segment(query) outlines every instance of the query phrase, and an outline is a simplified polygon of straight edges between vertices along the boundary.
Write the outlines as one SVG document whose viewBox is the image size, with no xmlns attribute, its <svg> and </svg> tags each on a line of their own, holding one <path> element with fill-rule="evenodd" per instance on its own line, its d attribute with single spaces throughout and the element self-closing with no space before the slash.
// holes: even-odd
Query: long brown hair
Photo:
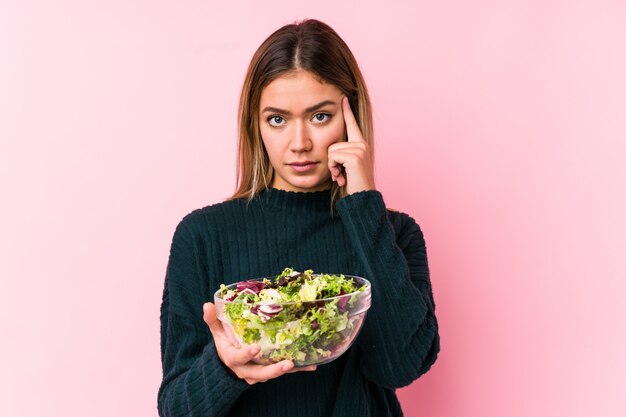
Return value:
<svg viewBox="0 0 626 417">
<path fill-rule="evenodd" d="M 320 81 L 334 85 L 347 96 L 353 113 L 362 133 L 364 139 L 369 145 L 373 157 L 374 151 L 372 113 L 369 96 L 363 77 L 356 61 L 348 46 L 331 27 L 320 21 L 312 19 L 306 19 L 282 27 L 269 36 L 256 51 L 249 65 L 241 93 L 238 116 L 239 122 L 239 132 L 237 174 L 237 190 L 230 199 L 246 198 L 250 200 L 270 185 L 274 171 L 262 141 L 259 124 L 259 110 L 261 93 L 266 86 L 278 77 L 295 70 L 306 70 L 318 77 Z M 337 200 L 346 195 L 345 187 L 339 187 L 336 182 L 332 182 L 331 195 L 332 208 Z"/>
</svg>

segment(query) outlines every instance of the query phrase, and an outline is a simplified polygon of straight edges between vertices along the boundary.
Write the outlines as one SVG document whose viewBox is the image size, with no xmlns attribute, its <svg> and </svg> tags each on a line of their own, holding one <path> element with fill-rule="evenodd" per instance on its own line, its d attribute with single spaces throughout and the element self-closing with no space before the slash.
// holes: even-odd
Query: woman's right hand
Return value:
<svg viewBox="0 0 626 417">
<path fill-rule="evenodd" d="M 204 320 L 207 324 L 213 336 L 218 356 L 224 365 L 228 367 L 237 377 L 244 380 L 250 385 L 260 382 L 264 382 L 270 379 L 276 378 L 286 373 L 291 373 L 301 371 L 315 371 L 316 365 L 294 368 L 293 362 L 289 360 L 285 360 L 271 365 L 263 365 L 257 364 L 251 361 L 260 351 L 259 346 L 255 344 L 243 348 L 232 344 L 226 334 L 222 324 L 217 317 L 216 306 L 212 303 L 208 302 L 203 305 Z"/>
</svg>

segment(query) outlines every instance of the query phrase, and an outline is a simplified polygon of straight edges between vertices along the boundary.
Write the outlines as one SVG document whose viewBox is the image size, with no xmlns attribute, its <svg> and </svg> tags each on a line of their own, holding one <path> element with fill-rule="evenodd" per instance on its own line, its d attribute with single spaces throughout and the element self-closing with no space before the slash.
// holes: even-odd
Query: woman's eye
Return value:
<svg viewBox="0 0 626 417">
<path fill-rule="evenodd" d="M 280 116 L 274 115 L 275 116 L 271 116 L 267 119 L 269 124 L 272 126 L 277 127 L 281 125 L 283 120 L 284 119 Z"/>
<path fill-rule="evenodd" d="M 326 122 L 330 119 L 331 115 L 327 113 L 319 113 L 314 116 L 314 121 L 322 123 Z"/>
</svg>

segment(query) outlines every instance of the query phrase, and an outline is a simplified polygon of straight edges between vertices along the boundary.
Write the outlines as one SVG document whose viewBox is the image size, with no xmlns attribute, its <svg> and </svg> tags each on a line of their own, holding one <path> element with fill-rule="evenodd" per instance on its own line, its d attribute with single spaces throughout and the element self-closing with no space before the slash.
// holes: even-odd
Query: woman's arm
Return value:
<svg viewBox="0 0 626 417">
<path fill-rule="evenodd" d="M 222 364 L 218 357 L 212 336 L 203 318 L 202 306 L 207 296 L 202 284 L 202 272 L 198 265 L 197 257 L 200 252 L 191 232 L 184 220 L 178 225 L 173 238 L 166 275 L 161 310 L 161 354 L 163 373 L 163 378 L 158 394 L 158 412 L 161 417 L 180 416 L 226 416 L 240 394 L 248 388 L 248 384 L 230 374 Z"/>
<path fill-rule="evenodd" d="M 199 330 L 193 322 L 186 318 L 172 314 L 163 317 L 162 346 L 163 379 L 158 395 L 158 407 L 159 415 L 163 417 L 178 416 L 226 416 L 238 397 L 248 386 L 244 381 L 236 379 L 228 373 L 221 363 L 215 351 L 213 340 L 207 341 L 206 330 Z"/>
<path fill-rule="evenodd" d="M 419 226 L 409 216 L 398 214 L 388 216 L 382 196 L 378 191 L 371 190 L 352 194 L 337 201 L 337 209 L 353 243 L 364 277 L 372 282 L 372 304 L 356 344 L 362 356 L 361 369 L 366 378 L 382 386 L 392 389 L 408 385 L 429 369 L 434 362 L 439 351 L 439 337 L 424 240 Z"/>
</svg>

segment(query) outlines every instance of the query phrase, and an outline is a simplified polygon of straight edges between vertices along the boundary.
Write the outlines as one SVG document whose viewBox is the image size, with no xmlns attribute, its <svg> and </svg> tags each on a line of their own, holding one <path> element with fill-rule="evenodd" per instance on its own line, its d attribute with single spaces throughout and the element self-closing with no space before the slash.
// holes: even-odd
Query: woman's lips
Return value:
<svg viewBox="0 0 626 417">
<path fill-rule="evenodd" d="M 317 164 L 317 162 L 307 162 L 303 163 L 295 163 L 289 164 L 290 167 L 297 172 L 306 172 L 311 170 L 314 169 Z"/>
</svg>

